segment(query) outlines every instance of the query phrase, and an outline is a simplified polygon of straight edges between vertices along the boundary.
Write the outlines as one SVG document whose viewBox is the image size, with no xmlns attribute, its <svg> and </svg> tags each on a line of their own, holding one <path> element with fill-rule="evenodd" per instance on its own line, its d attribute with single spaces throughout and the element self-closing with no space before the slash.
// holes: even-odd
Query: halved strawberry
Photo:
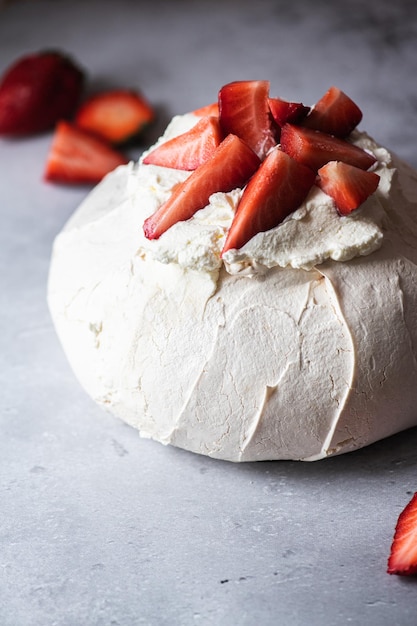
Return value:
<svg viewBox="0 0 417 626">
<path fill-rule="evenodd" d="M 242 187 L 259 166 L 260 162 L 258 157 L 246 143 L 234 135 L 230 134 L 223 140 L 210 159 L 194 170 L 186 180 L 175 188 L 168 200 L 152 215 L 145 220 L 143 228 L 145 235 L 148 239 L 157 239 L 169 228 L 177 222 L 186 220 L 192 217 L 196 211 L 206 206 L 212 194 L 219 191 L 226 192 L 238 187 Z"/>
<path fill-rule="evenodd" d="M 362 118 L 362 113 L 358 106 L 342 91 L 333 85 L 314 106 L 302 124 L 303 126 L 331 134 L 342 138 L 347 137 L 350 133 L 360 122 Z"/>
<path fill-rule="evenodd" d="M 264 80 L 254 81 L 234 81 L 227 84 L 220 89 L 218 97 L 220 116 L 220 123 L 226 136 L 230 133 L 237 135 L 251 147 L 262 161 L 270 149 L 277 144 L 274 135 L 273 123 L 268 103 L 269 91 L 269 81 Z"/>
<path fill-rule="evenodd" d="M 211 116 L 218 116 L 219 114 L 219 109 L 218 102 L 215 102 L 210 104 L 199 108 L 192 111 L 193 114 L 197 116 L 202 117 L 210 115 Z"/>
<path fill-rule="evenodd" d="M 316 183 L 326 194 L 333 198 L 339 213 L 342 215 L 347 215 L 360 206 L 370 195 L 376 191 L 380 179 L 379 175 L 373 172 L 366 171 L 339 161 L 331 161 L 318 170 L 318 176 Z"/>
<path fill-rule="evenodd" d="M 268 100 L 271 113 L 276 123 L 281 127 L 287 122 L 295 124 L 300 123 L 306 116 L 310 110 L 310 108 L 300 103 L 286 101 L 280 98 L 270 98 Z"/>
<path fill-rule="evenodd" d="M 190 130 L 163 143 L 158 146 L 153 150 L 143 159 L 143 163 L 156 165 L 184 170 L 193 170 L 209 159 L 223 139 L 223 135 L 220 126 L 218 117 L 211 116 L 207 116 L 200 119 Z"/>
<path fill-rule="evenodd" d="M 281 146 L 284 151 L 301 163 L 316 171 L 326 163 L 332 160 L 342 161 L 360 168 L 366 170 L 373 165 L 376 161 L 375 157 L 358 147 L 344 140 L 319 131 L 289 124 L 285 124 L 281 131 Z"/>
<path fill-rule="evenodd" d="M 236 212 L 223 249 L 222 254 L 231 249 L 239 249 L 255 235 L 273 228 L 280 223 L 303 202 L 315 180 L 315 173 L 311 170 L 293 159 L 281 150 L 277 148 L 271 151 L 246 186 Z"/>
<path fill-rule="evenodd" d="M 417 574 L 417 494 L 416 492 L 411 500 L 401 513 L 398 519 L 388 561 L 388 566 L 387 571 L 389 574 L 408 575 Z"/>
<path fill-rule="evenodd" d="M 83 71 L 69 56 L 59 51 L 49 50 L 27 55 L 17 60 L 6 72 L 0 84 L 0 135 L 9 136 L 22 136 L 46 131 L 52 128 L 58 120 L 71 117 L 77 106 L 83 89 L 85 76 Z"/>
<path fill-rule="evenodd" d="M 71 184 L 97 183 L 108 173 L 120 165 L 127 163 L 128 159 L 124 155 L 110 147 L 107 143 L 66 122 L 58 122 L 47 159 L 44 175 L 45 180 L 55 182 Z"/>
<path fill-rule="evenodd" d="M 153 107 L 149 104 L 142 94 L 136 91 L 127 89 L 116 89 L 95 94 L 86 100 L 79 108 L 75 120 L 77 126 L 98 136 L 114 144 L 121 144 L 138 135 L 155 119 L 155 113 Z"/>
</svg>

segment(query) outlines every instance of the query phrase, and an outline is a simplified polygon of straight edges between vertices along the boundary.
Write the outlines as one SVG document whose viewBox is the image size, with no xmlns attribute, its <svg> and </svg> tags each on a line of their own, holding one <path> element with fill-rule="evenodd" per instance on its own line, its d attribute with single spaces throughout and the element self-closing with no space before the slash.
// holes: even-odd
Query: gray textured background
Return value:
<svg viewBox="0 0 417 626">
<path fill-rule="evenodd" d="M 232 465 L 139 439 L 136 432 L 101 411 L 87 398 L 72 375 L 54 333 L 44 299 L 52 240 L 87 191 L 43 184 L 42 174 L 51 134 L 20 141 L 0 142 L 0 626 L 276 626 L 330 625 L 417 626 L 417 580 L 386 575 L 386 562 L 397 516 L 417 488 L 417 429 L 349 455 L 311 464 L 285 462 Z M 333 83 L 357 100 L 365 115 L 362 127 L 417 168 L 417 13 L 415 1 L 277 1 L 122 1 L 40 0 L 0 5 L 0 73 L 23 52 L 56 46 L 71 53 L 89 70 L 91 85 L 139 86 L 160 111 L 160 123 L 146 139 L 150 142 L 172 115 L 215 101 L 219 87 L 228 81 L 247 78 L 270 78 L 271 94 L 311 104 Z"/>
</svg>

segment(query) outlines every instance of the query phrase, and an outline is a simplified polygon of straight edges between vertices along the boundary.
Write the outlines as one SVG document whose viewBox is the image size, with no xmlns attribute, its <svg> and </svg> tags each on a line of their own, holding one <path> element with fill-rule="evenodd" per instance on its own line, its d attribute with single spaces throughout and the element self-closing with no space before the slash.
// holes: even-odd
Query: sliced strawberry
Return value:
<svg viewBox="0 0 417 626">
<path fill-rule="evenodd" d="M 269 105 L 271 113 L 276 123 L 281 127 L 287 122 L 295 124 L 300 123 L 306 116 L 310 110 L 310 108 L 300 103 L 286 101 L 279 98 L 269 98 Z"/>
<path fill-rule="evenodd" d="M 353 129 L 359 124 L 362 118 L 362 113 L 358 106 L 342 91 L 333 85 L 314 106 L 305 120 L 302 125 L 311 128 L 343 138 L 348 136 Z"/>
<path fill-rule="evenodd" d="M 231 249 L 239 249 L 255 235 L 273 228 L 280 223 L 303 202 L 315 180 L 315 175 L 313 171 L 293 159 L 281 150 L 277 148 L 270 152 L 260 167 L 247 184 L 237 209 L 223 249 L 222 254 Z"/>
<path fill-rule="evenodd" d="M 190 130 L 163 143 L 158 146 L 153 150 L 143 159 L 143 163 L 156 165 L 184 170 L 193 170 L 209 159 L 222 141 L 223 136 L 218 117 L 211 116 L 207 116 L 200 119 Z"/>
<path fill-rule="evenodd" d="M 372 166 L 376 161 L 375 157 L 358 147 L 344 140 L 319 131 L 288 124 L 285 124 L 281 131 L 281 145 L 283 150 L 298 161 L 316 171 L 326 163 L 332 160 L 342 161 L 365 170 Z"/>
<path fill-rule="evenodd" d="M 77 126 L 98 136 L 114 144 L 121 144 L 140 134 L 155 118 L 155 113 L 153 108 L 139 92 L 126 89 L 117 89 L 99 93 L 92 96 L 85 101 L 78 110 L 75 120 Z"/>
<path fill-rule="evenodd" d="M 186 180 L 175 188 L 168 200 L 151 216 L 144 223 L 143 229 L 147 239 L 157 239 L 175 223 L 191 218 L 197 210 L 203 208 L 208 204 L 210 196 L 214 193 L 220 191 L 226 192 L 238 187 L 242 187 L 257 169 L 260 163 L 259 159 L 249 146 L 236 136 L 231 134 L 226 137 L 216 150 L 210 159 L 194 170 Z"/>
<path fill-rule="evenodd" d="M 71 184 L 97 183 L 108 173 L 119 165 L 127 163 L 126 157 L 112 148 L 106 143 L 67 122 L 63 121 L 58 123 L 47 159 L 44 176 L 45 180 L 62 183 Z"/>
<path fill-rule="evenodd" d="M 220 123 L 225 134 L 231 133 L 237 135 L 251 147 L 262 161 L 270 149 L 277 144 L 274 135 L 273 123 L 268 103 L 269 91 L 269 81 L 261 80 L 259 81 L 238 81 L 227 84 L 220 89 L 218 98 L 220 115 Z"/>
<path fill-rule="evenodd" d="M 218 116 L 219 114 L 219 109 L 218 102 L 215 102 L 210 104 L 194 110 L 191 112 L 195 115 L 200 117 L 209 116 Z"/>
<path fill-rule="evenodd" d="M 22 136 L 46 131 L 52 128 L 58 120 L 71 117 L 78 105 L 84 84 L 84 72 L 75 62 L 66 55 L 58 51 L 43 51 L 38 53 L 27 55 L 19 59 L 7 70 L 0 84 L 0 135 L 9 136 Z"/>
<path fill-rule="evenodd" d="M 318 176 L 316 183 L 326 194 L 333 198 L 339 213 L 342 215 L 347 215 L 360 206 L 370 195 L 376 191 L 380 179 L 379 175 L 373 172 L 366 171 L 339 161 L 331 161 L 318 170 Z"/>
<path fill-rule="evenodd" d="M 417 494 L 416 492 L 411 500 L 401 513 L 398 519 L 388 561 L 388 574 L 409 575 L 417 574 Z"/>
</svg>

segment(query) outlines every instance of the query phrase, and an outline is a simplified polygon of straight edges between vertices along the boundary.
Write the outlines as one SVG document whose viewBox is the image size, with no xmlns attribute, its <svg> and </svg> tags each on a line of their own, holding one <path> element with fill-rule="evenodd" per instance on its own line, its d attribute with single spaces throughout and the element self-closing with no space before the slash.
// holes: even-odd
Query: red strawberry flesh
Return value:
<svg viewBox="0 0 417 626">
<path fill-rule="evenodd" d="M 279 224 L 303 202 L 315 180 L 315 175 L 313 171 L 293 159 L 278 148 L 270 152 L 260 167 L 247 184 L 239 204 L 225 243 L 222 254 L 231 249 L 239 249 L 255 235 L 273 228 Z"/>
<path fill-rule="evenodd" d="M 389 574 L 406 575 L 413 575 L 417 574 L 417 493 L 415 493 L 412 499 L 404 509 L 400 515 L 397 523 L 389 557 L 387 570 Z"/>
<path fill-rule="evenodd" d="M 93 133 L 113 144 L 121 144 L 138 135 L 154 120 L 155 114 L 153 108 L 139 92 L 126 89 L 116 89 L 95 94 L 86 100 L 79 109 L 75 119 L 76 125 L 83 129 Z"/>
<path fill-rule="evenodd" d="M 128 163 L 126 157 L 112 148 L 106 143 L 67 122 L 63 121 L 58 123 L 47 159 L 44 178 L 48 181 L 70 184 L 92 184 L 97 183 L 108 173 L 120 165 Z"/>
<path fill-rule="evenodd" d="M 189 219 L 200 209 L 207 205 L 212 194 L 219 191 L 228 192 L 235 188 L 243 186 L 260 165 L 259 159 L 247 144 L 234 135 L 228 135 L 218 147 L 210 159 L 194 170 L 186 180 L 175 188 L 168 200 L 152 215 L 145 220 L 143 228 L 145 236 L 149 239 L 157 239 L 175 223 Z"/>
<path fill-rule="evenodd" d="M 276 145 L 274 133 L 273 122 L 268 103 L 269 93 L 269 81 L 261 80 L 259 81 L 238 81 L 227 84 L 220 89 L 218 97 L 220 117 L 220 122 L 225 135 L 231 133 L 236 135 L 248 144 L 262 161 L 270 149 Z"/>
<path fill-rule="evenodd" d="M 84 84 L 84 73 L 78 65 L 66 55 L 57 51 L 47 51 L 28 55 L 17 60 L 9 69 L 3 77 L 0 87 L 0 135 L 9 136 L 22 136 L 46 131 L 52 128 L 58 120 L 70 118 L 78 105 Z"/>
<path fill-rule="evenodd" d="M 343 138 L 348 136 L 352 131 L 360 122 L 362 118 L 362 113 L 358 106 L 342 91 L 336 87 L 332 86 L 314 106 L 307 117 L 302 123 L 303 126 L 314 129 Z"/>
<path fill-rule="evenodd" d="M 294 123 L 292 124 L 300 123 L 306 116 L 310 109 L 301 103 L 290 102 L 277 98 L 269 98 L 269 105 L 271 113 L 276 123 L 281 127 L 286 123 Z"/>
<path fill-rule="evenodd" d="M 218 118 L 213 116 L 207 116 L 201 118 L 190 130 L 163 143 L 152 150 L 143 160 L 143 164 L 150 164 L 183 170 L 194 170 L 210 158 L 223 139 L 223 137 Z"/>
<path fill-rule="evenodd" d="M 369 169 L 376 161 L 375 157 L 358 147 L 345 140 L 332 136 L 322 132 L 289 124 L 285 124 L 281 131 L 281 146 L 284 151 L 298 161 L 316 171 L 328 162 L 333 160 L 340 161 L 350 164 L 365 170 Z"/>
<path fill-rule="evenodd" d="M 380 179 L 379 175 L 374 172 L 365 171 L 361 169 L 342 162 L 331 161 L 318 170 L 318 177 L 316 183 L 323 191 L 334 199 L 337 209 L 341 215 L 347 215 L 360 206 L 370 195 L 376 191 Z"/>
</svg>

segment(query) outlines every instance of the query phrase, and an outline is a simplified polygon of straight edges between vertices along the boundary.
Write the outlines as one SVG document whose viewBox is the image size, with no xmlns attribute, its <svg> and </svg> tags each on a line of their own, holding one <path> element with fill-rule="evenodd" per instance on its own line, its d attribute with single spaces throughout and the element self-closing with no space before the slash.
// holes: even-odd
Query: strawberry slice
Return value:
<svg viewBox="0 0 417 626">
<path fill-rule="evenodd" d="M 277 148 L 270 152 L 260 167 L 247 184 L 237 209 L 223 249 L 222 255 L 230 249 L 239 249 L 255 235 L 273 228 L 279 224 L 303 202 L 315 180 L 315 173 L 295 160 L 278 148 Z"/>
<path fill-rule="evenodd" d="M 389 574 L 408 575 L 417 574 L 417 494 L 416 492 L 411 500 L 401 513 L 398 519 L 388 561 L 388 566 L 387 571 Z"/>
<path fill-rule="evenodd" d="M 339 213 L 342 215 L 347 215 L 357 208 L 377 189 L 380 179 L 379 175 L 373 172 L 366 171 L 339 161 L 331 161 L 318 170 L 318 176 L 316 183 L 326 194 L 333 198 Z"/>
<path fill-rule="evenodd" d="M 199 117 L 212 116 L 218 116 L 219 114 L 219 109 L 218 102 L 215 102 L 210 104 L 199 108 L 192 111 L 193 114 Z"/>
<path fill-rule="evenodd" d="M 220 123 L 226 136 L 230 133 L 237 135 L 251 147 L 262 161 L 270 149 L 276 145 L 272 120 L 268 102 L 269 92 L 269 81 L 261 80 L 259 81 L 239 81 L 228 83 L 220 89 L 218 97 L 220 116 Z"/>
<path fill-rule="evenodd" d="M 84 84 L 84 72 L 75 62 L 66 55 L 58 51 L 43 51 L 38 53 L 27 55 L 17 60 L 5 73 L 0 84 L 0 135 L 9 136 L 23 136 L 43 132 L 52 128 L 58 120 L 71 117 L 78 105 Z"/>
<path fill-rule="evenodd" d="M 258 157 L 246 143 L 234 135 L 230 134 L 223 140 L 210 159 L 194 170 L 184 182 L 176 186 L 168 200 L 152 215 L 145 220 L 143 228 L 145 235 L 148 239 L 157 239 L 175 223 L 191 218 L 197 210 L 203 208 L 208 204 L 210 196 L 214 193 L 220 191 L 226 192 L 238 187 L 242 187 L 259 166 L 260 162 Z"/>
<path fill-rule="evenodd" d="M 47 159 L 44 176 L 45 180 L 55 182 L 70 184 L 98 183 L 104 176 L 119 165 L 126 164 L 128 160 L 125 156 L 111 147 L 106 143 L 65 121 L 58 123 Z"/>
<path fill-rule="evenodd" d="M 314 106 L 302 125 L 306 127 L 314 129 L 343 138 L 348 136 L 353 129 L 359 124 L 362 118 L 362 113 L 358 106 L 342 91 L 333 85 Z"/>
<path fill-rule="evenodd" d="M 210 116 L 202 118 L 188 131 L 161 144 L 153 150 L 143 159 L 143 163 L 156 165 L 184 170 L 193 170 L 195 169 L 210 158 L 223 139 L 218 117 Z"/>
<path fill-rule="evenodd" d="M 316 171 L 326 163 L 333 160 L 341 161 L 360 168 L 366 170 L 373 165 L 376 161 L 375 157 L 358 147 L 344 140 L 322 132 L 289 124 L 285 124 L 281 130 L 281 146 L 284 151 L 301 163 Z"/>
<path fill-rule="evenodd" d="M 125 89 L 115 89 L 96 94 L 87 99 L 78 110 L 75 120 L 77 126 L 98 136 L 113 144 L 121 144 L 140 134 L 155 118 L 154 110 L 141 94 L 136 91 Z"/>
<path fill-rule="evenodd" d="M 310 110 L 310 108 L 300 103 L 286 101 L 279 98 L 269 98 L 269 105 L 271 113 L 276 123 L 281 127 L 287 122 L 295 124 L 300 123 L 306 116 Z"/>
</svg>

